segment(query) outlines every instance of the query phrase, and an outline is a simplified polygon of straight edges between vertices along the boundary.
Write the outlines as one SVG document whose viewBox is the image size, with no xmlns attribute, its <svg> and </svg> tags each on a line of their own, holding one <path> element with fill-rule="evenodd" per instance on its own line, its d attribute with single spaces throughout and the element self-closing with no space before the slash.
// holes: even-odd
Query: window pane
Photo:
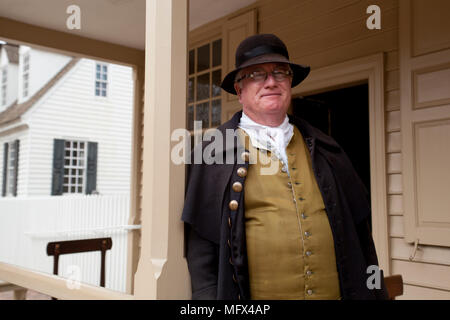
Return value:
<svg viewBox="0 0 450 320">
<path fill-rule="evenodd" d="M 96 66 L 96 70 L 100 72 L 101 71 L 101 67 L 98 63 Z"/>
<path fill-rule="evenodd" d="M 96 92 L 96 96 L 100 96 L 100 92 L 97 88 L 95 91 Z"/>
<path fill-rule="evenodd" d="M 197 49 L 197 72 L 208 69 L 210 66 L 210 46 L 211 45 L 207 44 Z"/>
<path fill-rule="evenodd" d="M 197 96 L 196 100 L 208 99 L 210 95 L 210 85 L 209 87 L 210 79 L 210 74 L 208 73 L 197 77 Z"/>
<path fill-rule="evenodd" d="M 221 80 L 221 70 L 217 70 L 213 72 L 212 73 L 212 95 L 213 97 L 220 96 L 221 94 L 221 86 L 220 88 Z"/>
<path fill-rule="evenodd" d="M 103 67 L 103 72 L 106 73 L 107 71 L 107 67 L 105 64 Z"/>
<path fill-rule="evenodd" d="M 101 79 L 101 75 L 98 71 L 96 74 L 96 79 L 100 80 Z"/>
<path fill-rule="evenodd" d="M 189 103 L 194 101 L 194 78 L 190 78 L 188 82 L 188 101 Z"/>
<path fill-rule="evenodd" d="M 107 74 L 103 74 L 102 77 L 102 79 L 106 81 L 107 79 Z"/>
<path fill-rule="evenodd" d="M 212 114 L 211 125 L 212 127 L 219 126 L 221 123 L 221 100 L 219 99 L 212 101 Z"/>
<path fill-rule="evenodd" d="M 106 97 L 106 91 L 102 91 L 102 96 L 105 97 Z"/>
<path fill-rule="evenodd" d="M 194 112 L 194 107 L 192 106 L 188 106 L 187 111 L 187 130 L 193 130 Z"/>
<path fill-rule="evenodd" d="M 221 39 L 220 39 L 213 42 L 213 67 L 221 65 Z"/>
<path fill-rule="evenodd" d="M 203 103 L 196 106 L 196 120 L 198 121 L 202 121 L 202 128 L 206 128 L 209 127 L 209 102 L 205 102 L 207 103 Z"/>
<path fill-rule="evenodd" d="M 189 53 L 189 75 L 193 74 L 194 73 L 195 65 L 195 50 L 191 50 Z"/>
<path fill-rule="evenodd" d="M 106 89 L 107 84 L 106 83 L 102 83 L 102 88 L 105 89 Z"/>
</svg>

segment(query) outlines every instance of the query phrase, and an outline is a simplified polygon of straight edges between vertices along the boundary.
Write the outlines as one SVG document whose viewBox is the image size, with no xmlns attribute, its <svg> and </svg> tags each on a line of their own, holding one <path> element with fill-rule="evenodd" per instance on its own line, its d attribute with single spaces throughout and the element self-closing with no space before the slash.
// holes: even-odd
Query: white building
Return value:
<svg viewBox="0 0 450 320">
<path fill-rule="evenodd" d="M 59 195 L 75 193 L 88 194 L 95 192 L 102 194 L 129 193 L 130 185 L 132 112 L 133 94 L 132 68 L 123 66 L 98 62 L 88 59 L 80 59 L 23 46 L 2 45 L 0 52 L 0 64 L 2 79 L 0 90 L 0 160 L 2 196 L 20 196 Z"/>
</svg>

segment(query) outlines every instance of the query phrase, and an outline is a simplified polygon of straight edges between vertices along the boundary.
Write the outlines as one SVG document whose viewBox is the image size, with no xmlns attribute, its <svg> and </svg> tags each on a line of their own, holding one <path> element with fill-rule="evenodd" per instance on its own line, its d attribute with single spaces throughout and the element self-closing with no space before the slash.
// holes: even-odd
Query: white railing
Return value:
<svg viewBox="0 0 450 320">
<path fill-rule="evenodd" d="M 0 199 L 0 261 L 30 269 L 51 274 L 53 270 L 53 258 L 46 255 L 47 242 L 107 237 L 112 237 L 112 248 L 106 253 L 106 288 L 122 292 L 126 292 L 127 260 L 127 231 L 141 227 L 128 225 L 129 207 L 129 195 L 95 195 L 93 196 L 69 196 L 8 198 Z M 59 275 L 73 280 L 80 279 L 81 282 L 94 285 L 99 285 L 100 277 L 100 252 L 88 252 L 75 254 L 61 255 L 59 259 Z"/>
</svg>

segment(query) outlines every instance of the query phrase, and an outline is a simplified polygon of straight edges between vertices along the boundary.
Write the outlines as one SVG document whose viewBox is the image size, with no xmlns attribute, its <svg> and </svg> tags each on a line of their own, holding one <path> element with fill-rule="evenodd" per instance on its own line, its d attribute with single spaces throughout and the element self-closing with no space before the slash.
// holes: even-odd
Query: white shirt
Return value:
<svg viewBox="0 0 450 320">
<path fill-rule="evenodd" d="M 289 123 L 289 119 L 287 114 L 282 124 L 276 127 L 267 126 L 257 123 L 251 119 L 243 112 L 238 126 L 244 130 L 249 136 L 253 147 L 268 150 L 278 157 L 284 165 L 289 173 L 288 163 L 287 159 L 286 148 L 290 141 L 293 135 L 293 125 Z"/>
</svg>

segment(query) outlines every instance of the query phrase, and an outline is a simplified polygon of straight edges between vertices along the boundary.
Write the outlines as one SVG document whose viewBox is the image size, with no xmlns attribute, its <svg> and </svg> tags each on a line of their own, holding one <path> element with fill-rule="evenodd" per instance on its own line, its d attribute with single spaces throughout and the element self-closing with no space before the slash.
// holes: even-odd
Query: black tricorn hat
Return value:
<svg viewBox="0 0 450 320">
<path fill-rule="evenodd" d="M 310 67 L 302 65 L 295 64 L 289 61 L 289 57 L 286 45 L 276 36 L 272 34 L 259 34 L 248 37 L 241 42 L 236 51 L 235 64 L 235 70 L 228 73 L 222 82 L 221 88 L 232 94 L 237 94 L 234 88 L 234 84 L 236 75 L 240 70 L 246 67 L 258 64 L 278 62 L 283 63 L 288 63 L 293 71 L 292 87 L 294 87 L 304 80 L 310 72 Z"/>
</svg>

